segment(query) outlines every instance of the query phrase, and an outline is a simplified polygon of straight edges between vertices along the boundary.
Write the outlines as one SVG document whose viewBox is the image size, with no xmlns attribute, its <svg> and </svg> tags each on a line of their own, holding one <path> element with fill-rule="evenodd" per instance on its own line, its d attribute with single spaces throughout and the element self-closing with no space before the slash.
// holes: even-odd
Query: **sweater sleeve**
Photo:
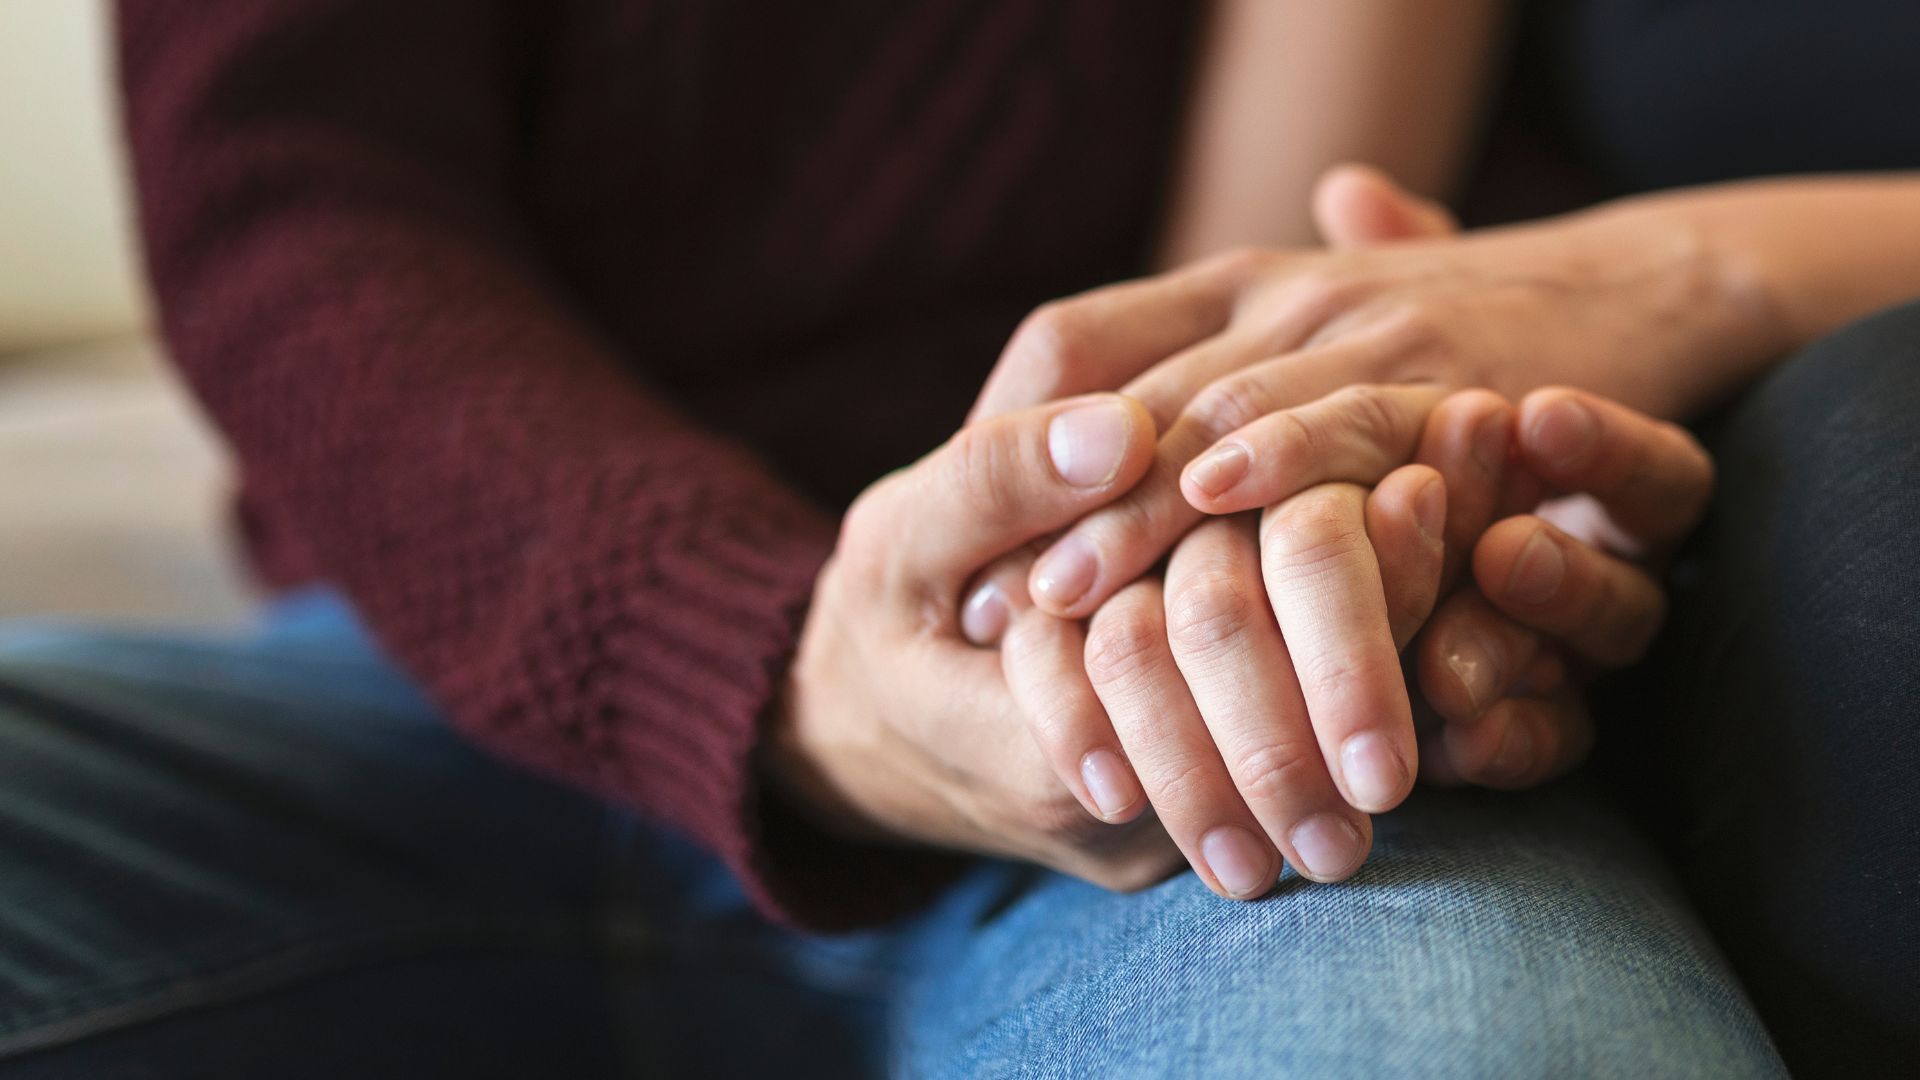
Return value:
<svg viewBox="0 0 1920 1080">
<path fill-rule="evenodd" d="M 705 433 L 642 387 L 645 358 L 620 355 L 583 320 L 537 257 L 513 206 L 522 25 L 537 9 L 455 0 L 122 0 L 117 36 L 148 265 L 168 346 L 239 457 L 250 508 L 287 535 L 313 570 L 344 588 L 385 646 L 425 685 L 456 726 L 484 747 L 669 824 L 725 860 L 767 913 L 820 929 L 874 921 L 910 906 L 938 882 L 938 862 L 847 847 L 755 804 L 754 745 L 836 526 L 742 448 Z"/>
</svg>

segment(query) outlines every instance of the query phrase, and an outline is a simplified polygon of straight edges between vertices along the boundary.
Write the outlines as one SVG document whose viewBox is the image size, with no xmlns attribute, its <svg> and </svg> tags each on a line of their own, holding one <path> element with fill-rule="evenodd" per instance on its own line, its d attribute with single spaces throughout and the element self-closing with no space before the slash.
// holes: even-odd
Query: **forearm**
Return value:
<svg viewBox="0 0 1920 1080">
<path fill-rule="evenodd" d="M 1704 298 L 1719 309 L 1709 317 L 1732 315 L 1726 347 L 1702 352 L 1701 369 L 1684 376 L 1697 387 L 1686 395 L 1695 408 L 1747 384 L 1789 353 L 1855 319 L 1920 294 L 1920 173 L 1770 179 L 1717 185 L 1635 198 L 1602 209 L 1599 214 L 1669 234 L 1674 244 L 1699 255 L 1709 267 L 1710 291 Z"/>
<path fill-rule="evenodd" d="M 1330 5 L 1313 0 L 1216 0 L 1197 59 L 1195 81 L 1160 260 L 1168 268 L 1228 248 L 1250 246 L 1318 246 L 1308 204 L 1313 185 L 1329 167 L 1345 162 L 1371 163 L 1423 194 L 1442 197 L 1456 181 L 1470 148 L 1494 55 L 1503 4 L 1495 0 L 1451 0 L 1443 4 L 1406 4 L 1391 0 L 1357 0 Z"/>
</svg>

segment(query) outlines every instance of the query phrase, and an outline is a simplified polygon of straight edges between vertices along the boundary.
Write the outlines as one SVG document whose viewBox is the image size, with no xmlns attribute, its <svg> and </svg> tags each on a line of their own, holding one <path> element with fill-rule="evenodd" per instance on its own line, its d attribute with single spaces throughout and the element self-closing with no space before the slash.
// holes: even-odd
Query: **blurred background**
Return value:
<svg viewBox="0 0 1920 1080">
<path fill-rule="evenodd" d="M 227 466 L 217 442 L 165 365 L 150 327 L 126 183 L 104 0 L 0 0 L 0 616 L 61 615 L 216 624 L 234 620 L 247 608 L 248 590 L 226 518 Z"/>
</svg>

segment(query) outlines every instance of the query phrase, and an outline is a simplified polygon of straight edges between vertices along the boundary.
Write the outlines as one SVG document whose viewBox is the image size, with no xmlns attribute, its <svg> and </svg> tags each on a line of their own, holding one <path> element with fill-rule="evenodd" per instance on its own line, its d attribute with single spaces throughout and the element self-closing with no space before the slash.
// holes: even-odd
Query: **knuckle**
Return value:
<svg viewBox="0 0 1920 1080">
<path fill-rule="evenodd" d="M 962 503 L 984 530 L 1003 529 L 1013 523 L 1018 505 L 1016 485 L 1019 481 L 1017 454 L 1005 439 L 996 436 L 989 425 L 964 428 L 955 435 L 949 445 L 955 473 L 955 486 Z"/>
<path fill-rule="evenodd" d="M 1303 684 L 1331 691 L 1356 685 L 1367 685 L 1372 681 L 1366 657 L 1356 650 L 1335 648 L 1324 650 L 1314 650 L 1295 657 L 1296 670 Z"/>
<path fill-rule="evenodd" d="M 1085 654 L 1086 668 L 1090 679 L 1097 685 L 1113 685 L 1138 677 L 1152 666 L 1154 655 L 1166 644 L 1163 628 L 1151 610 L 1139 605 L 1110 603 L 1097 614 L 1089 629 Z"/>
<path fill-rule="evenodd" d="M 1266 533 L 1265 553 L 1269 566 L 1289 577 L 1309 576 L 1355 557 L 1369 543 L 1362 526 L 1330 499 L 1306 498 L 1291 501 L 1272 514 Z"/>
<path fill-rule="evenodd" d="M 1162 550 L 1178 537 L 1198 514 L 1192 510 L 1176 488 L 1166 487 L 1147 490 L 1143 484 L 1141 489 L 1101 510 L 1115 556 L 1141 555 Z M 1141 558 L 1140 565 L 1148 565 L 1152 560 Z"/>
<path fill-rule="evenodd" d="M 1337 394 L 1340 401 L 1339 415 L 1343 416 L 1359 436 L 1369 442 L 1384 445 L 1395 445 L 1405 442 L 1401 414 L 1390 405 L 1382 387 L 1371 385 L 1348 387 Z"/>
<path fill-rule="evenodd" d="M 1250 801 L 1273 802 L 1282 800 L 1289 792 L 1300 790 L 1313 779 L 1310 771 L 1321 763 L 1316 747 L 1298 741 L 1267 743 L 1235 757 L 1232 771 L 1240 790 Z"/>
<path fill-rule="evenodd" d="M 1063 701 L 1047 701 L 1032 709 L 1029 723 L 1036 743 L 1046 749 L 1071 753 L 1083 743 L 1083 729 L 1074 710 Z"/>
<path fill-rule="evenodd" d="M 1274 414 L 1279 421 L 1272 431 L 1270 449 L 1273 457 L 1288 474 L 1302 476 L 1315 476 L 1323 474 L 1327 451 L 1325 435 L 1320 428 L 1304 419 L 1296 410 L 1285 410 Z"/>
<path fill-rule="evenodd" d="M 1288 286 L 1290 305 L 1315 324 L 1324 323 L 1347 311 L 1360 299 L 1363 292 L 1359 278 L 1351 272 L 1337 267 L 1325 266 L 1299 276 Z"/>
<path fill-rule="evenodd" d="M 1275 402 L 1267 388 L 1255 378 L 1239 374 L 1216 381 L 1201 390 L 1185 410 L 1185 420 L 1199 429 L 1210 441 L 1224 436 L 1274 411 Z"/>
<path fill-rule="evenodd" d="M 1415 301 L 1399 305 L 1379 317 L 1372 331 L 1381 349 L 1381 363 L 1377 365 L 1376 378 L 1388 382 L 1408 382 L 1453 377 L 1455 381 L 1482 382 L 1484 375 L 1468 373 L 1479 369 L 1469 361 L 1469 351 L 1463 348 L 1452 318 L 1446 310 L 1430 301 Z"/>
<path fill-rule="evenodd" d="M 1071 301 L 1053 301 L 1036 309 L 1025 318 L 1016 330 L 1006 350 L 1009 363 L 1026 379 L 1042 390 L 1043 396 L 1051 397 L 1055 388 L 1068 384 L 1081 365 L 1085 349 L 1086 332 L 1079 311 Z"/>
<path fill-rule="evenodd" d="M 1089 725 L 1069 694 L 1047 694 L 1044 701 L 1029 702 L 1029 724 L 1036 742 L 1040 747 L 1071 753 L 1082 749 L 1089 740 Z"/>
<path fill-rule="evenodd" d="M 892 479 L 879 481 L 864 490 L 853 502 L 843 516 L 836 549 L 849 570 L 859 574 L 865 574 L 878 568 L 884 549 L 883 538 L 893 530 L 892 512 L 888 504 Z"/>
<path fill-rule="evenodd" d="M 1168 607 L 1168 637 L 1177 647 L 1190 653 L 1205 654 L 1219 651 L 1240 639 L 1252 626 L 1259 613 L 1259 605 L 1245 583 L 1222 569 L 1199 574 L 1181 583 L 1174 591 Z"/>
<path fill-rule="evenodd" d="M 1206 805 L 1215 778 L 1213 766 L 1205 760 L 1194 757 L 1178 757 L 1168 762 L 1159 772 L 1153 801 L 1156 806 L 1184 807 L 1194 811 Z"/>
<path fill-rule="evenodd" d="M 1202 261 L 1202 269 L 1209 274 L 1218 276 L 1232 282 L 1244 282 L 1257 277 L 1274 267 L 1281 255 L 1272 250 L 1248 246 L 1243 246 L 1208 256 Z"/>
<path fill-rule="evenodd" d="M 1417 354 L 1446 349 L 1450 340 L 1446 313 L 1432 301 L 1414 300 L 1397 304 L 1380 316 L 1375 328 L 1382 340 L 1398 351 Z"/>
</svg>

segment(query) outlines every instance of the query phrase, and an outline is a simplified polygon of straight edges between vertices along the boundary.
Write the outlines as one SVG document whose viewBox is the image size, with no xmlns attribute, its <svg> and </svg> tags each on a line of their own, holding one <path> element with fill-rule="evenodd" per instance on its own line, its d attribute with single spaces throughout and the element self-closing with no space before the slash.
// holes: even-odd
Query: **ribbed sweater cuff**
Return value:
<svg viewBox="0 0 1920 1080">
<path fill-rule="evenodd" d="M 647 764 L 642 801 L 725 861 L 763 913 L 783 924 L 820 931 L 851 929 L 887 921 L 924 903 L 952 877 L 959 860 L 937 853 L 863 846 L 831 836 L 770 791 L 760 775 L 760 744 L 804 622 L 818 572 L 832 549 L 832 527 L 824 522 L 790 517 L 783 521 L 753 523 L 688 553 L 702 565 L 677 567 L 673 587 L 684 596 L 671 623 L 647 619 L 656 631 L 621 646 L 651 652 L 647 678 L 635 683 L 641 699 L 615 715 L 657 716 L 664 702 L 683 702 L 686 723 L 621 725 L 621 735 L 633 742 L 618 758 Z M 704 597 L 700 585 L 709 580 L 717 586 Z"/>
</svg>

